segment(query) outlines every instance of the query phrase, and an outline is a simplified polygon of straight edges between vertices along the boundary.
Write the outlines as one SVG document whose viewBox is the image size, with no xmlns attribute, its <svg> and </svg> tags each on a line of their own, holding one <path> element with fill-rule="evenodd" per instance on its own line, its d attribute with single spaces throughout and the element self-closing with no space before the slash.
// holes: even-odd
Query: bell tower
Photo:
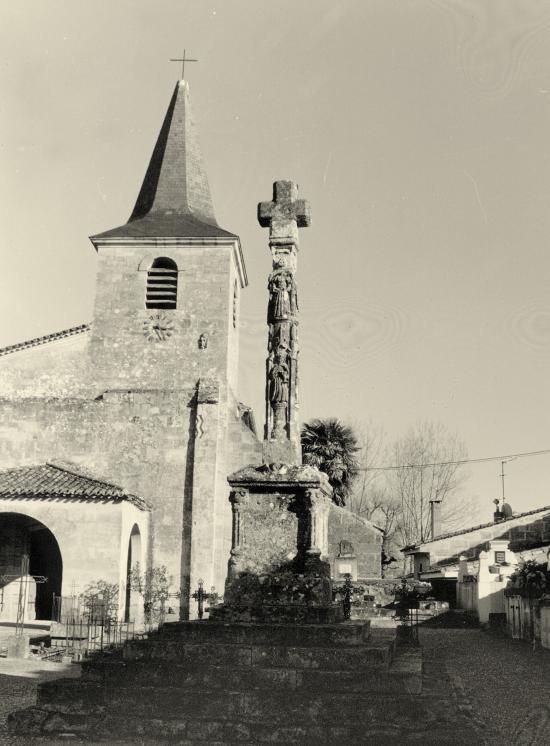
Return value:
<svg viewBox="0 0 550 746">
<path fill-rule="evenodd" d="M 216 219 L 190 101 L 188 84 L 181 79 L 176 85 L 132 213 L 126 224 L 90 237 L 98 253 L 96 296 L 91 343 L 91 373 L 96 385 L 103 390 L 164 389 L 173 390 L 195 386 L 199 378 L 215 378 L 235 391 L 237 371 L 239 293 L 247 281 L 239 237 L 219 227 Z"/>
<path fill-rule="evenodd" d="M 181 79 L 176 85 L 131 216 L 124 225 L 90 237 L 98 253 L 95 307 L 89 350 L 90 370 L 99 410 L 118 431 L 122 450 L 120 464 L 131 473 L 132 488 L 152 505 L 151 560 L 155 566 L 166 565 L 181 595 L 179 606 L 182 619 L 194 611 L 189 598 L 202 577 L 207 586 L 223 587 L 231 539 L 231 514 L 226 476 L 241 452 L 231 444 L 243 436 L 236 393 L 237 385 L 240 290 L 248 283 L 239 237 L 221 228 L 217 223 L 190 103 L 188 84 Z"/>
</svg>

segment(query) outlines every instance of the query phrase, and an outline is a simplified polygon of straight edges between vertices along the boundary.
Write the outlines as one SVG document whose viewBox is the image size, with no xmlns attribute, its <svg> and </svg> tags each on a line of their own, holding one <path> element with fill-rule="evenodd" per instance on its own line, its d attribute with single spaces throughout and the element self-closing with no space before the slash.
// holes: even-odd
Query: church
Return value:
<svg viewBox="0 0 550 746">
<path fill-rule="evenodd" d="M 262 447 L 251 410 L 238 398 L 239 329 L 240 297 L 248 282 L 240 237 L 217 224 L 186 81 L 180 80 L 175 88 L 132 213 L 126 224 L 90 236 L 97 253 L 95 305 L 92 322 L 0 349 L 0 407 L 2 412 L 0 444 L 0 621 L 14 619 L 23 558 L 29 556 L 27 573 L 35 591 L 29 599 L 28 618 L 52 619 L 52 598 L 79 594 L 88 584 L 101 580 L 119 584 L 120 619 L 134 619 L 140 602 L 127 583 L 129 570 L 139 563 L 141 568 L 166 566 L 178 598 L 171 604 L 182 619 L 195 615 L 191 595 L 203 578 L 205 587 L 223 592 L 231 546 L 231 509 L 227 476 L 246 465 L 262 463 Z M 327 550 L 335 567 L 341 543 L 346 544 L 346 561 L 339 564 L 365 580 L 380 577 L 381 530 L 336 505 L 331 511 Z M 355 559 L 352 546 L 362 548 Z"/>
</svg>

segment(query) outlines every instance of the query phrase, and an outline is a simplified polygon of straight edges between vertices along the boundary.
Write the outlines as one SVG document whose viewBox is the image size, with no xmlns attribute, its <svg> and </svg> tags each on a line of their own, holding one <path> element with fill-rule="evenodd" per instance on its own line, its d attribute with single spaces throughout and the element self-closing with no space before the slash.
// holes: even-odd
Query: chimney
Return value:
<svg viewBox="0 0 550 746">
<path fill-rule="evenodd" d="M 505 517 L 505 513 L 500 508 L 500 502 L 498 498 L 497 498 L 493 500 L 493 501 L 496 507 L 495 506 L 495 511 L 493 515 L 494 522 L 497 523 L 502 521 Z"/>
<path fill-rule="evenodd" d="M 441 500 L 431 500 L 430 503 L 431 536 L 431 540 L 441 534 Z"/>
</svg>

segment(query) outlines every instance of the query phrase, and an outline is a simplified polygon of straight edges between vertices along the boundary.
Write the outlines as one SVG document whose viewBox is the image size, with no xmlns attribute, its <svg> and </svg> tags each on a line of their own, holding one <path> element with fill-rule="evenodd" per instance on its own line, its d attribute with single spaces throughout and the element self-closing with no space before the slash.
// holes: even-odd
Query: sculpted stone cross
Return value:
<svg viewBox="0 0 550 746">
<path fill-rule="evenodd" d="M 297 199 L 298 191 L 298 185 L 291 181 L 276 181 L 273 186 L 273 200 L 269 202 L 261 202 L 258 206 L 258 221 L 262 227 L 270 227 L 270 243 L 293 243 L 297 245 L 298 239 L 297 227 L 306 227 L 310 225 L 310 207 L 308 201 L 301 199 Z"/>
<path fill-rule="evenodd" d="M 308 201 L 298 198 L 298 185 L 287 180 L 273 183 L 273 201 L 258 203 L 258 220 L 261 226 L 269 228 L 269 245 L 272 255 L 272 270 L 268 282 L 269 299 L 267 312 L 268 330 L 268 356 L 266 362 L 266 415 L 264 432 L 263 455 L 264 463 L 274 463 L 301 464 L 298 383 L 298 303 L 295 276 L 297 268 L 298 228 L 310 225 L 310 209 Z"/>
</svg>

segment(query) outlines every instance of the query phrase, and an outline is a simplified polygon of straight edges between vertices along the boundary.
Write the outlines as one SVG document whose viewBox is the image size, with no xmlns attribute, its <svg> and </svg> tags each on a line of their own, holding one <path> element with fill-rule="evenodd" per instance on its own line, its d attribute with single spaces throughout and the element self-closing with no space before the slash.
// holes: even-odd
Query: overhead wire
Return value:
<svg viewBox="0 0 550 746">
<path fill-rule="evenodd" d="M 506 461 L 514 458 L 518 458 L 536 456 L 550 454 L 550 449 L 545 449 L 536 451 L 518 453 L 478 458 L 471 458 L 430 463 L 412 464 L 393 465 L 387 466 L 377 466 L 359 467 L 355 471 L 387 471 L 404 469 L 423 468 L 452 465 L 462 465 L 472 463 L 478 463 L 494 461 Z"/>
</svg>

